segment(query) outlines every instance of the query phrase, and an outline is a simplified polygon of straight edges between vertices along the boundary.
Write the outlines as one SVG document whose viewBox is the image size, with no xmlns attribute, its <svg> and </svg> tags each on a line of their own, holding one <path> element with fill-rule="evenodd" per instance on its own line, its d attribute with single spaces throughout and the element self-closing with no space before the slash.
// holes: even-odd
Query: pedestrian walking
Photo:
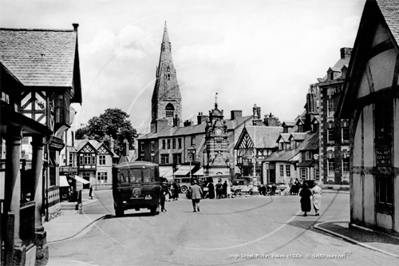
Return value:
<svg viewBox="0 0 399 266">
<path fill-rule="evenodd" d="M 179 196 L 179 187 L 176 182 L 173 182 L 172 186 L 173 188 L 173 197 L 172 195 L 173 200 L 178 200 Z"/>
<path fill-rule="evenodd" d="M 201 187 L 198 185 L 196 179 L 195 181 L 194 179 L 193 184 L 191 187 L 191 195 L 193 210 L 193 212 L 200 212 L 200 200 L 202 199 L 202 195 L 203 193 Z"/>
<path fill-rule="evenodd" d="M 95 182 L 95 178 L 93 177 L 90 178 L 89 191 L 89 198 L 92 199 L 93 199 L 93 190 Z"/>
<path fill-rule="evenodd" d="M 322 192 L 322 188 L 317 184 L 311 189 L 313 196 L 313 205 L 315 212 L 315 216 L 319 216 L 319 211 L 321 206 Z"/>
<path fill-rule="evenodd" d="M 167 211 L 165 207 L 166 195 L 169 194 L 169 190 L 168 185 L 166 181 L 163 181 L 161 184 L 161 212 L 165 212 Z"/>
<path fill-rule="evenodd" d="M 210 199 L 214 199 L 215 197 L 215 189 L 214 185 L 212 181 L 211 180 L 208 184 L 208 189 L 209 197 Z"/>
<path fill-rule="evenodd" d="M 220 199 L 223 192 L 223 189 L 221 181 L 219 180 L 217 184 L 216 185 L 216 198 L 219 199 Z"/>
<path fill-rule="evenodd" d="M 300 202 L 301 204 L 301 209 L 304 213 L 304 216 L 307 216 L 307 212 L 310 212 L 311 208 L 311 199 L 312 193 L 307 183 L 304 183 L 303 187 L 300 192 L 299 195 L 301 198 Z"/>
<path fill-rule="evenodd" d="M 232 192 L 231 191 L 231 187 L 230 183 L 227 183 L 226 192 L 226 196 L 227 198 L 231 198 Z"/>
<path fill-rule="evenodd" d="M 228 185 L 226 180 L 223 184 L 223 190 L 222 194 L 223 192 L 223 197 L 226 198 L 227 198 L 227 187 Z"/>
</svg>

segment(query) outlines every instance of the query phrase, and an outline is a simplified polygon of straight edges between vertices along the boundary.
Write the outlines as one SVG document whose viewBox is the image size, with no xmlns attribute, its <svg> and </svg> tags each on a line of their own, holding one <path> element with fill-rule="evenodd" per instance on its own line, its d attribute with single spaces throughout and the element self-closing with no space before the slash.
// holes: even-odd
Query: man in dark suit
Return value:
<svg viewBox="0 0 399 266">
<path fill-rule="evenodd" d="M 198 185 L 196 180 L 194 180 L 192 185 L 191 188 L 192 195 L 191 195 L 193 210 L 193 212 L 200 211 L 200 200 L 202 199 L 202 195 L 203 193 L 201 187 L 199 186 Z"/>
</svg>

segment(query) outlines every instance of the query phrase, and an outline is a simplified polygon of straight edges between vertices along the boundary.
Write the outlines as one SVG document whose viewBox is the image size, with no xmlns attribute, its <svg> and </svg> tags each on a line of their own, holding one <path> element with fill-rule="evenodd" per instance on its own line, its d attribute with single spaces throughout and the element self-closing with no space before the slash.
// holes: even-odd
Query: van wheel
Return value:
<svg viewBox="0 0 399 266">
<path fill-rule="evenodd" d="M 186 193 L 187 189 L 187 187 L 186 186 L 182 186 L 180 190 L 181 190 L 181 193 Z"/>
<path fill-rule="evenodd" d="M 115 208 L 115 215 L 118 217 L 122 217 L 124 214 L 124 209 L 120 208 Z"/>
</svg>

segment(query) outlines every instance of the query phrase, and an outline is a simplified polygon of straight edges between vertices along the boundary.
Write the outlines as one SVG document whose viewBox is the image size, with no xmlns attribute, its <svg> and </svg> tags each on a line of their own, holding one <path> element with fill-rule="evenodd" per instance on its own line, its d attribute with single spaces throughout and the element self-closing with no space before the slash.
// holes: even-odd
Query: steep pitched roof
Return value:
<svg viewBox="0 0 399 266">
<path fill-rule="evenodd" d="M 276 139 L 277 139 L 280 134 L 283 130 L 283 128 L 281 127 L 256 126 L 255 126 L 247 126 L 246 125 L 245 130 L 243 130 L 238 141 L 237 142 L 236 146 L 238 149 L 240 141 L 243 137 L 243 134 L 248 134 L 253 143 L 255 148 L 273 148 L 277 147 Z"/>
<path fill-rule="evenodd" d="M 81 102 L 81 87 L 77 38 L 77 30 L 50 30 L 28 29 L 14 29 L 0 28 L 0 60 L 20 81 L 24 86 L 63 87 L 75 88 L 74 102 Z"/>
<path fill-rule="evenodd" d="M 314 133 L 306 133 L 306 136 L 303 142 L 295 149 L 286 151 L 287 150 L 282 150 L 274 152 L 267 158 L 263 161 L 270 161 L 268 162 L 275 161 L 283 161 L 287 162 L 292 160 L 299 152 L 306 150 L 314 150 L 318 149 L 318 132 Z"/>
<path fill-rule="evenodd" d="M 14 73 L 25 86 L 72 86 L 73 76 L 73 67 L 75 55 L 76 41 L 76 32 L 72 30 L 64 31 L 40 30 L 14 29 L 8 29 L 0 28 L 0 34 L 1 38 L 0 43 L 0 59 L 7 68 Z"/>
<path fill-rule="evenodd" d="M 289 138 L 291 134 L 289 133 L 280 133 L 280 134 L 277 139 L 276 142 L 280 142 L 281 138 L 282 140 L 282 142 L 289 142 Z"/>
<path fill-rule="evenodd" d="M 397 51 L 399 51 L 399 0 L 367 0 L 363 12 L 356 38 L 350 63 L 347 76 L 350 77 L 345 80 L 343 91 L 337 110 L 337 113 L 340 118 L 350 118 L 350 112 L 353 107 L 353 100 L 356 96 L 358 92 L 356 88 L 359 77 L 362 73 L 365 61 L 366 54 L 368 53 L 370 38 L 372 38 L 370 29 L 378 23 L 386 24 L 388 27 L 388 32 L 392 37 L 392 44 Z"/>
<path fill-rule="evenodd" d="M 396 41 L 397 44 L 399 44 L 399 1 L 397 0 L 377 0 L 377 3 L 384 18 L 390 30 L 393 37 Z"/>
<path fill-rule="evenodd" d="M 94 140 L 83 139 L 81 140 L 75 140 L 75 146 L 78 153 L 88 142 L 96 151 L 100 143 L 98 141 Z"/>
<path fill-rule="evenodd" d="M 317 132 L 313 133 L 308 133 L 305 138 L 303 142 L 299 145 L 298 149 L 301 151 L 313 150 L 317 150 L 319 147 L 319 133 Z"/>
</svg>

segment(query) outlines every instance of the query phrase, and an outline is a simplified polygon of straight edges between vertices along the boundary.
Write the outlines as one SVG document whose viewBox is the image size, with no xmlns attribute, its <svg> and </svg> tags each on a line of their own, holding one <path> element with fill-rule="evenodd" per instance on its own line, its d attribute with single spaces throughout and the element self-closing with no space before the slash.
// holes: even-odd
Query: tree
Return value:
<svg viewBox="0 0 399 266">
<path fill-rule="evenodd" d="M 83 139 L 85 135 L 90 139 L 93 139 L 98 141 L 103 142 L 110 148 L 111 136 L 114 141 L 114 151 L 119 155 L 123 155 L 124 142 L 126 139 L 129 143 L 129 148 L 132 149 L 134 145 L 134 141 L 137 136 L 137 131 L 132 127 L 131 123 L 128 119 L 129 115 L 123 111 L 117 108 L 110 108 L 105 110 L 105 112 L 98 117 L 96 116 L 90 119 L 86 127 L 80 128 L 76 131 L 76 139 Z"/>
</svg>

